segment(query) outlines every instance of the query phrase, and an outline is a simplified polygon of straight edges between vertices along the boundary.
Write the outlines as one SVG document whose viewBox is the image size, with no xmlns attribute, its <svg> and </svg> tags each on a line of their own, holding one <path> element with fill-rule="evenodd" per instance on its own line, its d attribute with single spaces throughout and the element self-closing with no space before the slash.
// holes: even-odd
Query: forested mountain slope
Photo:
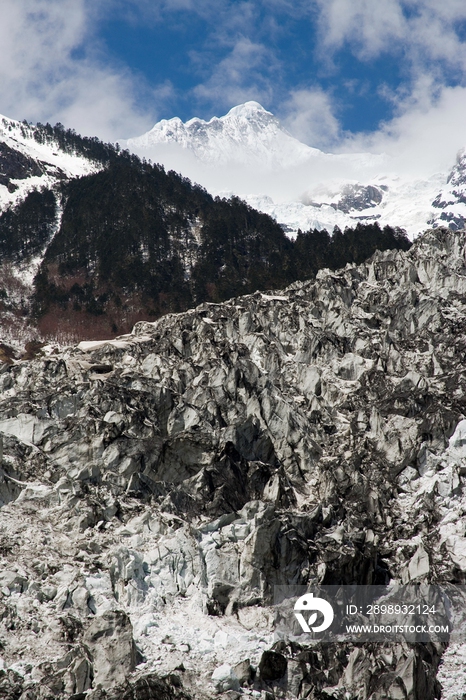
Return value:
<svg viewBox="0 0 466 700">
<path fill-rule="evenodd" d="M 294 237 L 299 227 L 303 230 L 355 226 L 358 221 L 366 223 L 378 221 L 381 226 L 403 227 L 412 239 L 429 226 L 447 226 L 455 230 L 464 226 L 466 213 L 458 182 L 465 180 L 464 149 L 454 165 L 454 150 L 450 156 L 431 163 L 414 159 L 409 163 L 395 154 L 362 152 L 328 153 L 307 145 L 291 135 L 279 119 L 256 102 L 247 102 L 231 109 L 226 115 L 205 121 L 196 117 L 184 123 L 178 117 L 160 120 L 148 133 L 120 142 L 134 152 L 182 172 L 203 185 L 213 194 L 234 194 L 243 198 L 253 207 L 271 215 L 280 223 L 286 225 L 288 233 Z M 457 149 L 463 149 L 464 143 L 458 142 Z"/>
<path fill-rule="evenodd" d="M 37 321 L 40 333 L 46 337 L 64 333 L 73 338 L 106 337 L 128 331 L 137 320 L 156 318 L 168 312 L 178 312 L 204 301 L 219 302 L 236 295 L 280 287 L 298 279 L 307 279 L 323 267 L 337 268 L 349 262 L 361 262 L 378 249 L 396 248 L 407 249 L 410 244 L 403 232 L 374 224 L 336 232 L 331 236 L 325 231 L 300 232 L 296 240 L 292 242 L 272 218 L 256 211 L 237 198 L 225 199 L 215 198 L 182 176 L 100 143 L 82 141 L 71 133 L 72 147 L 95 154 L 96 171 L 79 177 L 58 179 L 53 186 L 31 191 L 15 205 L 10 205 L 0 216 L 0 252 L 2 263 L 24 271 L 22 279 L 30 278 L 32 285 L 27 299 L 22 296 L 21 313 Z M 12 307 L 14 295 L 7 285 L 1 285 L 5 312 Z"/>
</svg>

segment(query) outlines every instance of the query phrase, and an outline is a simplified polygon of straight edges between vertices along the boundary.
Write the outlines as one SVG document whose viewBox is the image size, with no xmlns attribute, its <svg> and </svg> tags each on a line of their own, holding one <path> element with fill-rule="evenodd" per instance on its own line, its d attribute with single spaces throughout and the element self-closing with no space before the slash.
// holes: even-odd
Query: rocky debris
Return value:
<svg viewBox="0 0 466 700">
<path fill-rule="evenodd" d="M 405 648 L 395 645 L 386 650 L 365 648 L 356 648 L 351 653 L 346 667 L 339 685 L 346 693 L 350 692 L 355 697 L 371 697 L 378 700 L 402 698 L 421 698 L 425 697 L 434 698 L 440 697 L 441 688 L 435 677 L 434 670 L 438 663 L 438 650 L 429 645 L 420 645 L 413 649 Z"/>
<path fill-rule="evenodd" d="M 453 700 L 465 700 L 466 692 L 466 646 L 463 644 L 451 644 L 445 651 L 443 655 L 440 668 L 440 672 L 442 688 L 443 696 Z"/>
<path fill-rule="evenodd" d="M 151 674 L 132 679 L 108 692 L 100 689 L 93 691 L 85 696 L 87 700 L 189 700 L 189 696 L 184 693 L 182 689 L 182 684 L 179 676 L 175 674 L 170 674 L 163 679 Z"/>
<path fill-rule="evenodd" d="M 311 700 L 359 698 L 370 698 L 374 700 L 397 700 L 401 698 L 440 698 L 441 688 L 435 676 L 441 650 L 430 644 L 409 645 L 402 643 L 390 645 L 368 644 L 363 646 L 337 645 L 322 645 L 318 648 L 306 649 L 293 645 L 288 648 L 282 648 L 280 653 L 269 651 L 264 654 L 260 666 L 262 685 L 267 691 L 277 697 L 311 698 Z"/>
<path fill-rule="evenodd" d="M 0 343 L 0 362 L 5 363 L 11 364 L 15 356 L 14 349 L 8 345 L 4 343 Z"/>
<path fill-rule="evenodd" d="M 283 678 L 287 670 L 287 661 L 286 657 L 279 653 L 274 651 L 265 651 L 262 655 L 259 665 L 259 673 L 262 680 L 266 682 L 279 680 Z"/>
<path fill-rule="evenodd" d="M 212 675 L 212 681 L 215 685 L 215 689 L 220 693 L 230 690 L 240 690 L 240 681 L 234 669 L 228 664 L 223 664 L 215 669 Z"/>
<path fill-rule="evenodd" d="M 448 690 L 447 699 L 457 698 L 451 654 L 431 645 L 388 644 L 295 646 L 274 640 L 273 585 L 311 584 L 382 584 L 392 580 L 464 583 L 466 579 L 466 383 L 463 372 L 466 349 L 466 274 L 463 233 L 437 229 L 422 236 L 409 252 L 380 252 L 363 265 L 319 273 L 315 281 L 294 284 L 279 293 L 258 293 L 136 325 L 132 333 L 110 341 L 90 341 L 57 353 L 46 345 L 33 360 L 15 360 L 0 367 L 0 431 L 3 437 L 0 479 L 1 514 L 0 639 L 4 669 L 0 687 L 7 698 L 47 698 L 218 697 L 291 698 L 438 699 L 440 680 Z"/>
</svg>

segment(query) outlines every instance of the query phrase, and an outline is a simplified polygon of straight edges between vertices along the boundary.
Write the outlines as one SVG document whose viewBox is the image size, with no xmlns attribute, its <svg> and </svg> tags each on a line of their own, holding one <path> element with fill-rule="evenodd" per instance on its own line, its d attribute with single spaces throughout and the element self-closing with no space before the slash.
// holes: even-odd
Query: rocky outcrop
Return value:
<svg viewBox="0 0 466 700">
<path fill-rule="evenodd" d="M 18 187 L 11 181 L 26 179 L 32 177 L 41 177 L 45 171 L 36 160 L 10 147 L 5 143 L 0 142 L 0 185 L 6 186 L 11 193 Z"/>
<path fill-rule="evenodd" d="M 339 202 L 330 204 L 332 207 L 347 214 L 356 211 L 361 211 L 375 207 L 382 202 L 385 186 L 379 187 L 371 185 L 348 184 L 343 187 Z M 379 215 L 374 218 L 379 218 Z"/>
<path fill-rule="evenodd" d="M 296 283 L 278 293 L 257 293 L 136 325 L 132 333 L 111 341 L 87 342 L 60 352 L 48 345 L 36 359 L 1 366 L 0 432 L 4 435 L 1 479 L 0 544 L 2 553 L 0 631 L 4 669 L 0 687 L 7 697 L 107 698 L 248 695 L 259 698 L 335 698 L 432 700 L 439 697 L 439 683 L 452 678 L 451 655 L 438 667 L 444 649 L 439 646 L 398 644 L 297 646 L 273 639 L 273 586 L 283 584 L 371 584 L 398 581 L 465 582 L 466 381 L 464 377 L 466 288 L 464 234 L 437 229 L 422 236 L 410 251 L 377 253 L 368 263 L 334 272 L 321 271 L 314 282 Z"/>
<path fill-rule="evenodd" d="M 436 210 L 432 218 L 431 224 L 443 226 L 447 225 L 451 230 L 460 230 L 464 229 L 466 218 L 466 151 L 463 149 L 458 153 L 456 163 L 449 175 L 446 183 L 432 203 L 432 207 Z"/>
</svg>

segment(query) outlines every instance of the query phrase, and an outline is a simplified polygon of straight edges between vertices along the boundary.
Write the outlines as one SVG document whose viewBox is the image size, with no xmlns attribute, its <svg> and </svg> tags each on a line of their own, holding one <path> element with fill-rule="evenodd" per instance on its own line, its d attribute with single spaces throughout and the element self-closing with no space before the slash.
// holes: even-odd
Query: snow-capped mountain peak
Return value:
<svg viewBox="0 0 466 700">
<path fill-rule="evenodd" d="M 358 221 L 372 221 L 404 228 L 412 238 L 428 226 L 445 224 L 455 229 L 466 223 L 466 155 L 462 150 L 452 172 L 427 172 L 421 176 L 402 172 L 394 159 L 388 156 L 369 153 L 330 154 L 302 143 L 287 131 L 277 117 L 253 100 L 234 107 L 226 115 L 205 121 L 196 117 L 184 123 L 178 118 L 160 121 L 147 133 L 125 142 L 126 147 L 132 151 L 182 173 L 203 185 L 213 194 L 224 196 L 239 195 L 254 207 L 276 218 L 292 238 L 299 228 L 303 230 L 351 226 Z"/>
<path fill-rule="evenodd" d="M 272 113 L 267 111 L 261 104 L 256 101 L 251 100 L 239 105 L 233 107 L 229 111 L 222 119 L 224 119 L 228 116 L 248 116 L 253 115 L 257 113 L 266 113 L 273 117 Z"/>
<path fill-rule="evenodd" d="M 248 102 L 238 105 L 230 109 L 226 115 L 219 117 L 212 117 L 209 121 L 205 121 L 196 117 L 189 120 L 186 124 L 190 125 L 194 123 L 207 124 L 214 124 L 218 122 L 226 124 L 233 122 L 235 120 L 245 120 L 252 124 L 255 122 L 260 123 L 268 123 L 273 122 L 279 125 L 279 121 L 272 113 L 268 111 L 259 103 L 255 101 L 248 101 Z"/>
<path fill-rule="evenodd" d="M 190 151 L 202 163 L 219 165 L 228 164 L 253 166 L 262 169 L 286 168 L 303 161 L 321 152 L 300 142 L 287 132 L 276 117 L 256 102 L 250 101 L 234 107 L 223 117 L 213 117 L 208 121 L 195 117 L 184 123 L 177 117 L 159 122 L 148 132 L 139 137 L 129 139 L 125 143 L 126 147 L 137 152 L 141 150 L 154 149 L 163 144 L 179 147 Z"/>
</svg>

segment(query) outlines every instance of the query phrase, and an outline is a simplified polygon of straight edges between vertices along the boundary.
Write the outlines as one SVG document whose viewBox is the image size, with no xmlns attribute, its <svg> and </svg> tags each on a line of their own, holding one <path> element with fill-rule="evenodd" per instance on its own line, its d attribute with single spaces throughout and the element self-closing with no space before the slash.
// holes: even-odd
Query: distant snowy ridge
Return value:
<svg viewBox="0 0 466 700">
<path fill-rule="evenodd" d="M 466 149 L 463 148 L 458 154 L 456 163 L 449 175 L 446 183 L 440 190 L 432 204 L 437 211 L 432 218 L 432 223 L 440 223 L 454 229 L 464 228 L 466 223 Z"/>
<path fill-rule="evenodd" d="M 224 117 L 214 117 L 208 121 L 194 118 L 184 123 L 177 117 L 156 123 L 152 129 L 141 136 L 122 141 L 123 145 L 131 150 L 143 153 L 152 150 L 156 153 L 164 153 L 159 147 L 163 145 L 177 146 L 191 153 L 202 163 L 216 166 L 223 165 L 254 165 L 262 171 L 281 169 L 294 169 L 302 165 L 315 167 L 330 166 L 333 173 L 337 167 L 351 166 L 354 170 L 380 167 L 385 157 L 371 154 L 330 154 L 304 144 L 290 134 L 273 114 L 266 110 L 258 102 L 250 101 L 232 108 Z"/>
<path fill-rule="evenodd" d="M 210 192 L 224 196 L 239 195 L 252 206 L 273 216 L 292 238 L 298 229 L 343 227 L 371 221 L 402 227 L 413 237 L 430 225 L 450 225 L 457 228 L 466 217 L 466 156 L 458 161 L 456 180 L 463 178 L 464 195 L 458 196 L 459 189 L 448 185 L 449 172 L 426 173 L 420 177 L 408 177 L 397 172 L 396 165 L 388 156 L 368 153 L 330 154 L 302 143 L 288 132 L 276 117 L 255 101 L 232 108 L 225 116 L 207 121 L 195 118 L 184 123 L 177 117 L 159 122 L 147 133 L 121 143 L 128 149 L 178 171 L 205 186 Z M 439 207 L 438 202 L 448 201 L 447 209 Z M 438 194 L 448 195 L 447 201 Z"/>
<path fill-rule="evenodd" d="M 253 101 L 232 108 L 225 116 L 204 120 L 195 117 L 184 123 L 177 117 L 159 122 L 146 134 L 119 143 L 125 148 L 177 172 L 204 186 L 211 194 L 223 196 L 239 195 L 254 207 L 274 217 L 291 238 L 300 230 L 353 226 L 358 222 L 376 222 L 404 228 L 412 238 L 430 226 L 444 225 L 454 229 L 463 227 L 466 221 L 466 152 L 462 150 L 450 171 L 428 172 L 410 176 L 398 172 L 396 162 L 387 156 L 368 153 L 330 154 L 304 144 L 290 134 L 275 116 Z M 64 150 L 50 138 L 41 140 L 41 128 L 0 116 L 0 211 L 21 199 L 33 188 L 52 187 L 61 180 L 95 172 L 104 166 L 80 153 Z"/>
</svg>

